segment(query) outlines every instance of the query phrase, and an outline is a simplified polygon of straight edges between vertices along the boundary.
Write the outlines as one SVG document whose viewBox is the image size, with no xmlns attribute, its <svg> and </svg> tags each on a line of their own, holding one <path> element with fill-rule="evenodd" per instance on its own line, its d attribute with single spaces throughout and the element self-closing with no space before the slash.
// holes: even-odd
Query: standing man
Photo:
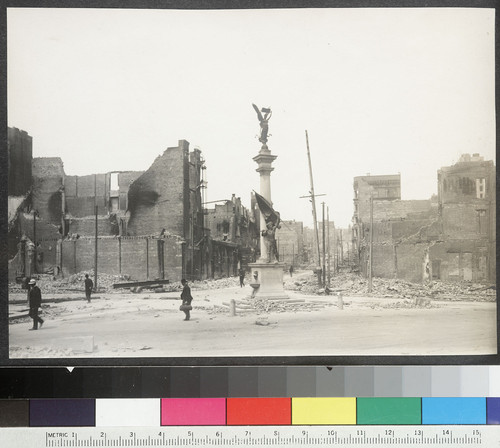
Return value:
<svg viewBox="0 0 500 448">
<path fill-rule="evenodd" d="M 239 271 L 239 273 L 240 287 L 243 287 L 244 285 L 245 274 L 245 270 L 242 268 L 240 268 Z"/>
<path fill-rule="evenodd" d="M 29 311 L 29 315 L 33 320 L 33 327 L 28 330 L 38 330 L 38 323 L 40 323 L 40 329 L 45 321 L 39 317 L 38 312 L 39 307 L 41 307 L 41 292 L 40 288 L 36 285 L 36 281 L 32 278 L 29 283 L 31 287 L 29 294 L 29 305 L 30 309 Z"/>
<path fill-rule="evenodd" d="M 186 316 L 184 320 L 186 321 L 190 320 L 190 310 L 192 310 L 191 301 L 192 303 L 193 297 L 191 296 L 191 292 L 190 288 L 187 283 L 186 279 L 181 279 L 181 283 L 183 286 L 183 290 L 181 294 L 182 305 L 180 306 L 180 310 L 184 312 Z"/>
<path fill-rule="evenodd" d="M 93 281 L 90 279 L 88 273 L 87 275 L 86 273 L 84 282 L 85 286 L 85 290 L 86 298 L 89 304 L 91 301 L 91 295 L 93 287 Z"/>
</svg>

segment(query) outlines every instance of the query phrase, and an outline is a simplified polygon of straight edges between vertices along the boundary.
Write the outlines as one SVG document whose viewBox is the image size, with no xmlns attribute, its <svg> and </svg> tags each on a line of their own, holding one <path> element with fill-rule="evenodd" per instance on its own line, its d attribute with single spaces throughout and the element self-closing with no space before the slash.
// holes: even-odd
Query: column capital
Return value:
<svg viewBox="0 0 500 448">
<path fill-rule="evenodd" d="M 277 155 L 273 155 L 268 151 L 262 151 L 256 156 L 252 158 L 258 165 L 257 172 L 262 173 L 269 173 L 273 171 L 272 163 L 277 157 Z"/>
</svg>

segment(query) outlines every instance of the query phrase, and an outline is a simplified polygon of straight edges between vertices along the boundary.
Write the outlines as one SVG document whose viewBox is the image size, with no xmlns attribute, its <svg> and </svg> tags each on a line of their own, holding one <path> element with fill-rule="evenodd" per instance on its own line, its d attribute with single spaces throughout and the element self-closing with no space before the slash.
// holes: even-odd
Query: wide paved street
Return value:
<svg viewBox="0 0 500 448">
<path fill-rule="evenodd" d="M 335 296 L 309 296 L 293 291 L 288 292 L 292 299 L 304 299 L 306 303 L 315 303 L 316 307 L 308 311 L 292 311 L 261 313 L 246 311 L 232 317 L 222 304 L 234 298 L 237 302 L 249 296 L 250 288 L 229 287 L 224 289 L 194 290 L 192 320 L 184 323 L 179 307 L 178 293 L 98 294 L 91 304 L 78 300 L 52 302 L 47 298 L 44 305 L 45 324 L 40 331 L 28 331 L 31 322 L 26 319 L 11 324 L 9 332 L 12 358 L 93 357 L 213 357 L 221 356 L 396 355 L 468 355 L 491 354 L 496 353 L 496 304 L 492 302 L 433 302 L 430 308 L 408 307 L 408 301 L 388 298 L 360 297 L 344 297 L 345 309 L 339 310 Z"/>
</svg>

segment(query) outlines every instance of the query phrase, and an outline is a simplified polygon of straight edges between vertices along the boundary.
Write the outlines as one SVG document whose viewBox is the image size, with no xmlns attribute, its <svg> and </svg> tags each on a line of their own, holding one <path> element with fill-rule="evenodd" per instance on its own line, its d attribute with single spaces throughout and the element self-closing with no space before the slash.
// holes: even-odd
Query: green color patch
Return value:
<svg viewBox="0 0 500 448">
<path fill-rule="evenodd" d="M 421 398 L 380 398 L 370 397 L 368 398 L 357 398 L 357 425 L 417 425 L 421 424 Z"/>
</svg>

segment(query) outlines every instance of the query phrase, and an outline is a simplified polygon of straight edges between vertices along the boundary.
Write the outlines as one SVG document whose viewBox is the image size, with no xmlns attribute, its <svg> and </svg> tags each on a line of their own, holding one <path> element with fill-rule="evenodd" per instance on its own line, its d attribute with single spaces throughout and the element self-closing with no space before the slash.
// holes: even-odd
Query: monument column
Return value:
<svg viewBox="0 0 500 448">
<path fill-rule="evenodd" d="M 258 164 L 258 168 L 256 170 L 260 175 L 260 195 L 262 196 L 272 204 L 271 197 L 271 187 L 270 174 L 274 169 L 271 164 L 277 157 L 276 155 L 272 155 L 266 144 L 263 144 L 261 149 L 257 156 L 252 159 Z M 261 252 L 260 261 L 267 261 L 268 259 L 267 247 L 264 241 L 264 238 L 261 233 L 260 238 L 260 246 Z M 260 227 L 261 231 L 266 229 L 266 222 L 263 213 L 260 213 Z"/>
<path fill-rule="evenodd" d="M 254 103 L 253 105 L 259 120 L 261 130 L 259 141 L 262 145 L 260 151 L 253 159 L 258 165 L 256 170 L 260 175 L 260 199 L 257 195 L 257 202 L 260 212 L 260 248 L 261 254 L 258 262 L 249 264 L 254 282 L 250 284 L 254 290 L 252 297 L 256 296 L 267 299 L 276 300 L 288 299 L 283 287 L 283 274 L 284 264 L 279 262 L 276 249 L 275 230 L 280 228 L 280 214 L 272 208 L 270 175 L 273 170 L 272 163 L 278 156 L 272 155 L 267 145 L 269 122 L 272 112 L 269 108 L 259 109 Z"/>
</svg>

